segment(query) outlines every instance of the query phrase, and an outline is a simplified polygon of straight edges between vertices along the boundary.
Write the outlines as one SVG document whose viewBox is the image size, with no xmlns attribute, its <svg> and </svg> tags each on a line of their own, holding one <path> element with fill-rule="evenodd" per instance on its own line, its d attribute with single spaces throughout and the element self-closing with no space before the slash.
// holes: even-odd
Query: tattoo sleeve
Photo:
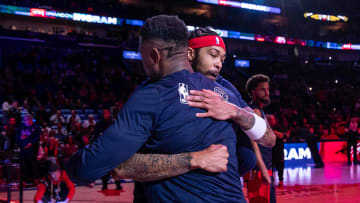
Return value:
<svg viewBox="0 0 360 203">
<path fill-rule="evenodd" d="M 114 170 L 115 175 L 119 178 L 129 178 L 140 182 L 155 181 L 179 175 L 183 174 L 191 170 L 191 163 L 190 165 L 191 158 L 190 153 L 185 153 L 169 155 L 161 154 L 145 154 L 137 153 L 131 157 L 127 161 L 123 163 Z"/>
<path fill-rule="evenodd" d="M 274 147 L 276 143 L 276 136 L 275 134 L 267 122 L 266 120 L 267 127 L 265 132 L 263 136 L 264 137 L 262 137 L 258 140 L 256 140 L 257 143 L 262 145 L 266 147 Z"/>
<path fill-rule="evenodd" d="M 250 129 L 254 126 L 255 120 L 254 115 L 253 117 L 252 113 L 258 114 L 256 115 L 261 116 L 261 114 L 259 110 L 257 110 L 251 111 L 250 108 L 246 108 L 242 109 L 240 107 L 237 111 L 236 117 L 232 120 L 236 123 L 244 130 L 246 130 Z M 254 140 L 258 143 L 266 147 L 274 147 L 276 143 L 276 136 L 268 123 L 265 118 L 266 126 L 267 126 L 266 130 L 264 134 L 259 140 Z"/>
<path fill-rule="evenodd" d="M 254 126 L 255 120 L 255 119 L 251 112 L 248 111 L 240 108 L 238 108 L 236 115 L 236 117 L 232 120 L 236 123 L 244 130 L 248 130 L 252 128 Z"/>
</svg>

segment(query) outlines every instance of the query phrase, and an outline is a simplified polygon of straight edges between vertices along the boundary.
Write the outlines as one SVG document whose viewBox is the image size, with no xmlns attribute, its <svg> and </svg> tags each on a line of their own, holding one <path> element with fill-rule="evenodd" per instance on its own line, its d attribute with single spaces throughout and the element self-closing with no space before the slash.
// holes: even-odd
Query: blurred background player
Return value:
<svg viewBox="0 0 360 203">
<path fill-rule="evenodd" d="M 276 202 L 275 191 L 273 180 L 272 171 L 272 148 L 264 146 L 253 141 L 251 141 L 257 160 L 257 166 L 254 171 L 250 172 L 246 177 L 247 181 L 248 197 L 250 203 L 258 203 L 262 202 L 267 203 L 269 202 L 274 203 Z M 263 110 L 264 107 L 270 104 L 269 85 L 270 79 L 268 76 L 261 74 L 256 74 L 249 78 L 246 84 L 246 88 L 252 100 L 250 104 L 256 114 L 265 119 L 267 119 Z"/>
</svg>

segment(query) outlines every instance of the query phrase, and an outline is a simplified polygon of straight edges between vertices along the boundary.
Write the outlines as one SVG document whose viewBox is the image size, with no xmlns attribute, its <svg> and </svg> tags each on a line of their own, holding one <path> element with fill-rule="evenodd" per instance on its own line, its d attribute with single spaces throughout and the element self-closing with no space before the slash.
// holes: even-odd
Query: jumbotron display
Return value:
<svg viewBox="0 0 360 203">
<path fill-rule="evenodd" d="M 339 21 L 347 22 L 348 21 L 348 17 L 340 15 L 334 16 L 336 15 L 332 15 L 320 14 L 309 12 L 304 13 L 304 15 L 305 18 L 310 18 L 315 20 L 324 21 L 336 22 Z"/>
<path fill-rule="evenodd" d="M 127 19 L 115 17 L 101 16 L 83 13 L 70 13 L 44 9 L 23 7 L 4 5 L 0 5 L 0 13 L 19 15 L 52 19 L 62 19 L 76 21 L 78 22 L 95 23 L 119 26 L 125 25 L 140 26 L 144 23 L 142 20 L 132 19 Z M 327 42 L 318 41 L 310 40 L 296 39 L 288 37 L 280 36 L 273 36 L 261 35 L 236 31 L 227 30 L 219 29 L 214 29 L 221 37 L 226 38 L 231 38 L 235 39 L 248 40 L 260 42 L 269 42 L 286 45 L 295 45 L 313 47 L 320 47 L 329 49 L 350 50 L 360 50 L 360 44 L 343 43 Z M 187 26 L 190 32 L 191 31 L 199 27 L 195 26 Z"/>
</svg>

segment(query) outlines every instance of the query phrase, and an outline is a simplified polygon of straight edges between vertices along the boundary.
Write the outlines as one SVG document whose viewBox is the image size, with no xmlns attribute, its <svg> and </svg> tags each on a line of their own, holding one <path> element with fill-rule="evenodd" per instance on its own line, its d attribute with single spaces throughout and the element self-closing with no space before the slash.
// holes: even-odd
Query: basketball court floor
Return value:
<svg viewBox="0 0 360 203">
<path fill-rule="evenodd" d="M 310 166 L 302 168 L 286 168 L 284 171 L 284 186 L 280 187 L 276 187 L 277 202 L 282 203 L 288 202 L 293 203 L 333 203 L 360 203 L 360 165 L 352 165 L 350 166 L 344 163 L 327 163 L 324 168 L 314 168 Z M 131 203 L 133 199 L 133 195 L 132 194 L 134 185 L 130 180 L 122 184 L 124 190 L 122 191 L 115 190 L 115 184 L 109 184 L 108 190 L 102 191 L 100 181 L 97 181 L 97 183 L 94 187 L 82 186 L 76 187 L 76 192 L 72 203 L 87 203 L 91 202 L 98 203 Z M 32 203 L 36 190 L 35 188 L 24 191 L 24 203 Z M 17 200 L 18 196 L 14 195 L 13 200 Z M 277 175 L 275 182 L 277 186 Z M 245 195 L 246 197 L 246 190 L 244 190 Z"/>
</svg>

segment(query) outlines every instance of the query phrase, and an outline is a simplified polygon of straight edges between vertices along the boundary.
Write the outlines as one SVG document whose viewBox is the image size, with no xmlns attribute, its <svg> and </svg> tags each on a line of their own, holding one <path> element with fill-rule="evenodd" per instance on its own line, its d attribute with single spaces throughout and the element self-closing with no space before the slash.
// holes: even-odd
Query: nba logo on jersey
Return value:
<svg viewBox="0 0 360 203">
<path fill-rule="evenodd" d="M 188 85 L 183 83 L 178 83 L 178 90 L 180 101 L 180 103 L 185 104 L 187 104 L 188 103 L 186 97 L 190 95 L 189 94 Z"/>
<path fill-rule="evenodd" d="M 228 101 L 229 97 L 227 93 L 222 89 L 219 87 L 215 87 L 214 90 L 215 93 L 217 93 L 227 101 Z"/>
<path fill-rule="evenodd" d="M 219 38 L 217 36 L 216 38 L 216 44 L 219 44 L 220 42 Z"/>
</svg>

